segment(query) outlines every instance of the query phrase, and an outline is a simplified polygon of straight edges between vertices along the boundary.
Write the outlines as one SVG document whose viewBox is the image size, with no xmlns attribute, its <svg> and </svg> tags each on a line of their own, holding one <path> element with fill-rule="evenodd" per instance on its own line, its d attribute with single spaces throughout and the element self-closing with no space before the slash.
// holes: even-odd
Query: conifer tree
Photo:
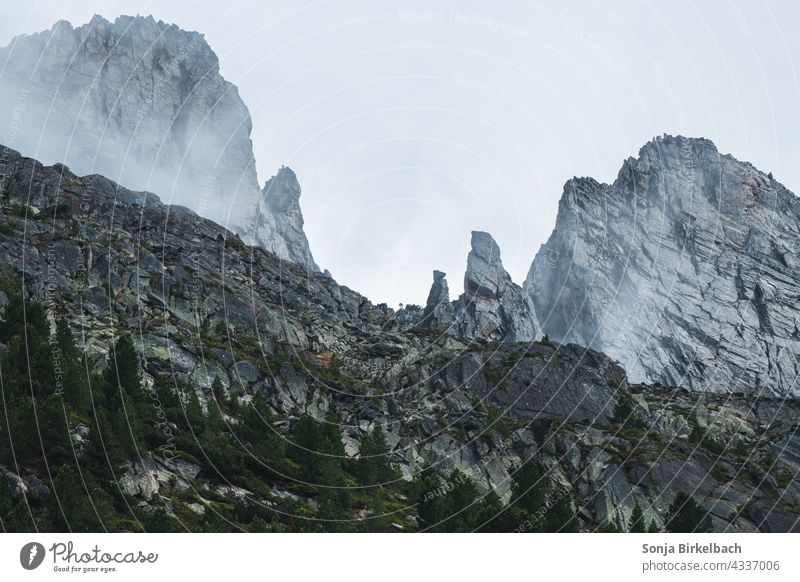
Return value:
<svg viewBox="0 0 800 582">
<path fill-rule="evenodd" d="M 523 509 L 533 517 L 537 515 L 545 506 L 546 496 L 544 481 L 540 472 L 534 461 L 528 460 L 519 467 L 513 474 L 512 493 L 512 497 L 511 501 L 514 505 Z"/>
<path fill-rule="evenodd" d="M 87 374 L 80 351 L 76 347 L 73 335 L 68 323 L 65 318 L 58 318 L 56 325 L 56 336 L 57 344 L 60 350 L 60 360 L 63 373 L 63 384 L 64 398 L 76 411 L 83 412 L 89 409 L 91 398 Z"/>
<path fill-rule="evenodd" d="M 361 439 L 361 444 L 359 450 L 359 459 L 355 467 L 355 473 L 361 483 L 367 485 L 382 483 L 396 479 L 397 476 L 388 463 L 389 456 L 389 449 L 384 431 L 381 426 L 376 426 L 371 434 L 365 434 Z"/>
<path fill-rule="evenodd" d="M 645 525 L 643 513 L 637 501 L 634 507 L 630 520 L 629 531 L 632 533 L 645 533 Z"/>
<path fill-rule="evenodd" d="M 553 495 L 554 499 L 545 515 L 545 520 L 544 531 L 550 533 L 575 533 L 579 531 L 579 523 L 572 507 L 571 500 L 565 491 L 558 491 Z"/>
<path fill-rule="evenodd" d="M 670 506 L 666 523 L 666 531 L 673 533 L 707 533 L 713 531 L 711 521 L 705 510 L 689 495 L 681 491 Z"/>
</svg>

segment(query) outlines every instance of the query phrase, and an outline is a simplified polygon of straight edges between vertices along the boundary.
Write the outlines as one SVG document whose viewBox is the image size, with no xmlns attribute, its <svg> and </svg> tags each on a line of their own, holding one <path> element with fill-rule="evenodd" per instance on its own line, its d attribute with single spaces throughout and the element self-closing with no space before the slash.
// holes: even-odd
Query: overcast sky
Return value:
<svg viewBox="0 0 800 582">
<path fill-rule="evenodd" d="M 261 183 L 285 163 L 295 169 L 303 188 L 302 204 L 308 237 L 317 262 L 344 283 L 379 303 L 424 303 L 434 268 L 447 271 L 452 296 L 461 292 L 471 230 L 488 230 L 498 241 L 507 270 L 521 283 L 539 246 L 550 235 L 564 181 L 575 175 L 613 181 L 622 162 L 655 135 L 665 133 L 709 137 L 722 150 L 772 173 L 793 191 L 800 192 L 800 83 L 798 79 L 800 5 L 794 1 L 599 2 L 451 1 L 388 2 L 339 0 L 159 2 L 137 1 L 0 0 L 0 46 L 19 34 L 49 29 L 60 18 L 80 26 L 97 13 L 111 20 L 121 14 L 146 14 L 204 34 L 220 59 L 222 74 L 238 88 L 254 119 L 253 140 Z"/>
</svg>

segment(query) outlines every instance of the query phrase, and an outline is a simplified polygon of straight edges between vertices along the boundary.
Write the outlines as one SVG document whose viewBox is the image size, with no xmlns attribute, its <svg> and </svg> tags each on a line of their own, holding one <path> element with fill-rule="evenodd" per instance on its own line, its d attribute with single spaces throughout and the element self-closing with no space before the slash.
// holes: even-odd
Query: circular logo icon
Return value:
<svg viewBox="0 0 800 582">
<path fill-rule="evenodd" d="M 20 552 L 20 562 L 23 568 L 27 570 L 33 570 L 40 566 L 45 557 L 45 549 L 43 545 L 37 542 L 30 542 L 23 546 Z"/>
</svg>

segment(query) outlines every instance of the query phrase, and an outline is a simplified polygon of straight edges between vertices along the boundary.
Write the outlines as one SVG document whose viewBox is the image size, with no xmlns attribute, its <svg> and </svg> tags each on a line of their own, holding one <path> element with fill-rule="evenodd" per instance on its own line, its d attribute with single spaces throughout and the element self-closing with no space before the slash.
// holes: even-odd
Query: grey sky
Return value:
<svg viewBox="0 0 800 582">
<path fill-rule="evenodd" d="M 452 294 L 460 294 L 471 230 L 489 230 L 498 241 L 506 268 L 521 283 L 539 246 L 550 235 L 564 181 L 577 174 L 611 182 L 623 161 L 654 135 L 667 133 L 709 137 L 722 150 L 772 173 L 795 192 L 800 189 L 800 81 L 798 77 L 800 5 L 793 1 L 609 2 L 583 3 L 503 1 L 376 2 L 363 0 L 238 2 L 34 1 L 27 3 L 0 0 L 0 45 L 6 45 L 14 35 L 45 30 L 62 17 L 79 26 L 97 12 L 110 20 L 121 14 L 146 14 L 204 34 L 220 59 L 223 75 L 237 86 L 254 119 L 253 141 L 261 183 L 285 163 L 296 171 L 303 188 L 302 204 L 308 237 L 317 262 L 341 281 L 375 301 L 424 303 L 434 267 L 447 272 Z"/>
</svg>

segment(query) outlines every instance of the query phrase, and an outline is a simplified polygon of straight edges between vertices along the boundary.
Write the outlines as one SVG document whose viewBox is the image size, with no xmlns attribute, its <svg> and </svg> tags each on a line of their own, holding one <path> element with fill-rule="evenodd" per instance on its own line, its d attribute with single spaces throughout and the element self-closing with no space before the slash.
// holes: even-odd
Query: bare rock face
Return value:
<svg viewBox="0 0 800 582">
<path fill-rule="evenodd" d="M 429 293 L 420 324 L 425 327 L 449 329 L 453 322 L 454 313 L 449 298 L 449 288 L 445 278 L 446 274 L 443 271 L 433 270 L 433 283 Z"/>
<path fill-rule="evenodd" d="M 16 96 L 24 99 L 23 110 L 19 112 L 20 129 L 11 145 L 48 163 L 63 162 L 79 174 L 99 173 L 131 188 L 154 192 L 168 202 L 187 206 L 205 215 L 214 214 L 217 221 L 240 226 L 245 215 L 257 206 L 259 193 L 250 137 L 252 120 L 235 87 L 220 76 L 218 59 L 202 35 L 147 18 L 121 17 L 112 23 L 96 15 L 88 24 L 75 28 L 66 21 L 57 22 L 50 31 L 17 38 L 0 53 L 0 60 L 6 65 L 2 75 L 3 116 L 9 116 L 8 105 Z"/>
<path fill-rule="evenodd" d="M 637 159 L 627 159 L 613 185 L 601 184 L 589 178 L 571 179 L 565 186 L 554 231 L 535 258 L 524 286 L 534 299 L 545 333 L 558 341 L 573 342 L 602 351 L 621 362 L 633 381 L 659 382 L 699 390 L 797 397 L 799 393 L 797 355 L 800 351 L 800 263 L 797 252 L 800 223 L 800 204 L 794 194 L 768 175 L 719 151 L 709 140 L 664 136 L 644 145 Z"/>
<path fill-rule="evenodd" d="M 174 388 L 208 406 L 214 396 L 213 378 L 244 407 L 259 393 L 277 413 L 276 429 L 290 431 L 301 415 L 339 419 L 346 454 L 357 455 L 359 439 L 379 425 L 384 428 L 391 461 L 408 481 L 427 465 L 449 474 L 457 468 L 473 479 L 481 492 L 492 490 L 508 501 L 512 476 L 524 460 L 536 462 L 550 489 L 565 491 L 585 531 L 609 525 L 628 529 L 636 505 L 659 527 L 678 492 L 692 491 L 710 514 L 715 531 L 797 531 L 800 485 L 790 477 L 797 474 L 800 444 L 796 431 L 800 402 L 741 395 L 698 394 L 664 387 L 629 384 L 624 370 L 606 355 L 578 346 L 544 342 L 484 345 L 446 333 L 422 333 L 404 324 L 389 307 L 377 305 L 325 275 L 290 267 L 262 248 L 248 246 L 226 229 L 185 209 L 164 206 L 156 196 L 130 191 L 100 176 L 78 177 L 62 166 L 47 167 L 0 146 L 0 272 L 20 281 L 26 294 L 82 329 L 87 368 L 94 375 L 104 370 L 113 339 L 107 323 L 114 320 L 117 332 L 134 334 L 144 378 L 178 378 Z M 146 511 L 183 502 L 194 512 L 205 506 L 204 491 L 213 491 L 231 505 L 255 495 L 219 476 L 218 468 L 201 454 L 194 465 L 180 449 L 167 457 L 143 450 L 118 470 L 118 486 Z M 470 301 L 492 315 L 497 337 L 521 337 L 524 307 L 494 253 L 485 262 L 488 237 L 478 234 L 469 263 L 472 293 L 450 304 L 444 274 L 437 272 L 429 305 L 451 308 L 460 318 L 451 325 L 457 332 L 478 329 Z M 14 504 L 47 499 L 53 480 L 40 464 L 27 466 L 0 465 L 0 488 L 7 486 Z M 261 478 L 280 514 L 318 509 L 316 499 L 285 491 L 285 477 L 275 481 L 265 472 Z M 621 397 L 632 402 L 631 421 L 647 426 L 651 439 L 614 418 Z M 71 435 L 77 447 L 92 439 L 92 423 Z M 216 332 L 225 342 L 211 343 L 197 335 L 198 325 Z M 191 439 L 190 427 L 175 424 L 176 442 Z M 765 294 L 764 300 L 774 330 L 781 324 Z M 700 444 L 687 438 L 696 428 L 706 435 Z M 268 371 L 255 363 L 269 353 Z M 505 288 L 498 296 L 475 290 Z"/>
<path fill-rule="evenodd" d="M 48 163 L 64 163 L 79 175 L 101 174 L 131 189 L 154 192 L 167 203 L 185 206 L 245 236 L 252 236 L 258 210 L 264 211 L 250 136 L 252 125 L 250 115 L 235 86 L 221 77 L 218 58 L 202 36 L 148 17 L 121 16 L 112 23 L 97 15 L 87 24 L 76 28 L 61 20 L 49 31 L 15 38 L 0 54 L 0 127 L 10 128 L 4 144 Z M 296 236 L 298 208 L 296 201 L 285 230 L 280 213 L 263 220 L 256 241 L 285 259 L 310 256 L 305 236 Z"/>
<path fill-rule="evenodd" d="M 471 299 L 497 299 L 504 294 L 511 281 L 510 275 L 505 271 L 500 258 L 500 248 L 489 233 L 477 232 L 472 232 L 471 251 L 468 256 L 467 268 L 464 279 L 465 295 Z"/>
<path fill-rule="evenodd" d="M 313 259 L 306 236 L 303 229 L 304 221 L 299 203 L 301 189 L 295 173 L 289 167 L 282 167 L 277 174 L 268 180 L 264 187 L 255 224 L 255 238 L 257 243 L 281 257 L 292 261 L 314 272 L 321 271 Z"/>
<path fill-rule="evenodd" d="M 473 231 L 471 242 L 471 251 L 468 256 L 467 269 L 464 278 L 464 293 L 455 301 L 449 304 L 449 294 L 444 272 L 434 270 L 434 280 L 420 326 L 439 329 L 458 337 L 473 338 L 491 341 L 532 341 L 541 336 L 533 302 L 525 291 L 513 282 L 502 264 L 499 246 L 488 233 Z"/>
</svg>

